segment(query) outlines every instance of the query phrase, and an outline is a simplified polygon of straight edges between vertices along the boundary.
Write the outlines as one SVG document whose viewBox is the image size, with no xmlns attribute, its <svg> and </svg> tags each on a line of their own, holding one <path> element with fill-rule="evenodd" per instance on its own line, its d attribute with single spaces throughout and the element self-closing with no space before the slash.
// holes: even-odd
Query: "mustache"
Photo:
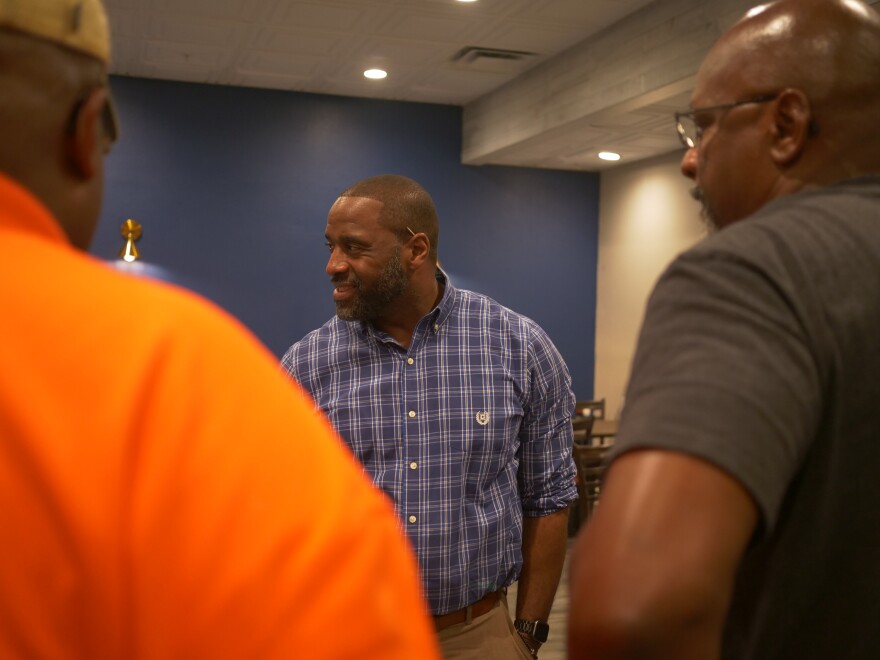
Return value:
<svg viewBox="0 0 880 660">
<path fill-rule="evenodd" d="M 348 278 L 341 276 L 334 276 L 330 278 L 333 285 L 337 285 L 344 284 L 353 286 L 360 289 L 361 283 L 360 279 L 356 277 Z"/>
</svg>

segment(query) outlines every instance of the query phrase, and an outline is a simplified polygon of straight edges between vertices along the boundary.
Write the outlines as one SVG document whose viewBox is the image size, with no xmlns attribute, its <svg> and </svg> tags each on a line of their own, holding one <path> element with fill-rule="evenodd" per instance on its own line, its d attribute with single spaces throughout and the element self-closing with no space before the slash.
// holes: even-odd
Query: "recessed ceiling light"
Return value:
<svg viewBox="0 0 880 660">
<path fill-rule="evenodd" d="M 620 153 L 611 152 L 604 151 L 598 153 L 598 157 L 603 160 L 610 161 L 617 161 L 621 159 Z"/>
<path fill-rule="evenodd" d="M 475 2 L 478 0 L 457 0 L 458 2 L 467 3 L 471 2 Z"/>
<path fill-rule="evenodd" d="M 366 78 L 378 80 L 383 79 L 387 76 L 387 72 L 381 69 L 367 69 L 363 74 Z"/>
</svg>

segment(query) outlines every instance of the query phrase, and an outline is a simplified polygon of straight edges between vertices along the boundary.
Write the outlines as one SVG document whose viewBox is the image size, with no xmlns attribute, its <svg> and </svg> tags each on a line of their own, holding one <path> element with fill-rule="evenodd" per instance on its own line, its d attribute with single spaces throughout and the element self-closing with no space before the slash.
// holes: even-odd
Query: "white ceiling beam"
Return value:
<svg viewBox="0 0 880 660">
<path fill-rule="evenodd" d="M 530 70 L 498 89 L 466 105 L 463 112 L 462 163 L 471 165 L 492 164 L 547 166 L 529 154 L 540 153 L 536 148 L 542 140 L 557 141 L 567 132 L 574 139 L 579 131 L 586 131 L 609 115 L 645 110 L 648 106 L 659 105 L 690 90 L 699 64 L 711 46 L 723 32 L 755 4 L 755 0 L 658 0 L 583 42 Z M 676 149 L 671 120 L 669 144 L 638 149 L 641 158 Z M 626 141 L 625 136 L 617 135 L 609 138 Z"/>
</svg>

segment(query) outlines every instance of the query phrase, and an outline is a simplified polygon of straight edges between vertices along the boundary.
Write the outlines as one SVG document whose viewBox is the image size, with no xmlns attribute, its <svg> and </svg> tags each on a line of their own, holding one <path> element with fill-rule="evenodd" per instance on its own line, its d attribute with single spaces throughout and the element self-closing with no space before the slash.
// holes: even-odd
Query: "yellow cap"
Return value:
<svg viewBox="0 0 880 660">
<path fill-rule="evenodd" d="M 101 0 L 0 0 L 0 28 L 7 28 L 33 35 L 59 44 L 94 57 L 107 64 L 110 56 L 110 42 L 107 18 Z"/>
</svg>

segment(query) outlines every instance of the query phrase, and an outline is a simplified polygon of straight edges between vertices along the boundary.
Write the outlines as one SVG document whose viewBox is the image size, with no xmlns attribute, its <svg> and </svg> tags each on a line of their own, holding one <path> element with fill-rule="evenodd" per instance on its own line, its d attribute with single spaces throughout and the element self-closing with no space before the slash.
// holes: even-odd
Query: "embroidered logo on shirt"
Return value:
<svg viewBox="0 0 880 660">
<path fill-rule="evenodd" d="M 476 414 L 476 420 L 479 425 L 484 426 L 489 423 L 489 413 L 485 411 L 481 411 Z"/>
</svg>

